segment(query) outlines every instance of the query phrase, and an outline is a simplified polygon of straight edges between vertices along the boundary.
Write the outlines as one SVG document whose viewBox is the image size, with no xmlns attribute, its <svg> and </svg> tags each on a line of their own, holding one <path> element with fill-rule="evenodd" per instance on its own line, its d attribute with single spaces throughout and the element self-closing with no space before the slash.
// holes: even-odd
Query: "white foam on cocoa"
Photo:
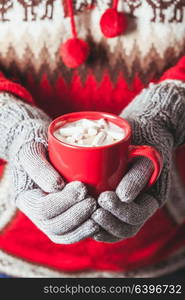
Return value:
<svg viewBox="0 0 185 300">
<path fill-rule="evenodd" d="M 84 119 L 72 122 L 67 123 L 54 132 L 54 136 L 61 141 L 72 145 L 76 145 L 86 147 L 96 147 L 105 145 L 109 145 L 117 142 L 121 140 L 126 136 L 124 130 L 115 124 L 102 118 L 97 120 Z"/>
</svg>

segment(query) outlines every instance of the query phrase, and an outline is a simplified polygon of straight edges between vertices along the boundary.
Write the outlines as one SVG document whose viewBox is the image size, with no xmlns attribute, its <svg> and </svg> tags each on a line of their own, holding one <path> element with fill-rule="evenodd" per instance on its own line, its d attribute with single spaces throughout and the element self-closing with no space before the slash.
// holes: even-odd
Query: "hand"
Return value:
<svg viewBox="0 0 185 300">
<path fill-rule="evenodd" d="M 110 242 L 115 242 L 121 239 L 129 238 L 135 235 L 140 229 L 146 220 L 156 211 L 159 206 L 155 198 L 151 197 L 145 193 L 142 194 L 142 190 L 143 190 L 153 171 L 153 166 L 151 162 L 147 159 L 142 157 L 136 159 L 133 165 L 128 172 L 123 178 L 117 188 L 115 192 L 109 191 L 102 193 L 99 197 L 98 202 L 100 206 L 97 210 L 93 213 L 92 218 L 102 228 L 94 237 L 96 240 Z"/>
<path fill-rule="evenodd" d="M 152 173 L 153 169 L 152 163 L 147 159 L 141 157 L 134 162 L 127 173 L 119 184 L 115 192 L 108 191 L 101 194 L 98 200 L 100 207 L 93 213 L 92 218 L 95 222 L 101 226 L 101 230 L 93 237 L 99 241 L 113 242 L 129 238 L 135 235 L 149 218 L 166 202 L 169 196 L 171 181 L 173 154 L 174 148 L 185 142 L 185 85 L 178 83 L 172 81 L 150 86 L 150 88 L 146 89 L 137 97 L 133 101 L 123 112 L 121 116 L 129 121 L 132 127 L 133 133 L 133 137 L 132 144 L 139 145 L 149 145 L 153 146 L 161 153 L 163 160 L 163 168 L 160 177 L 154 186 L 147 190 L 143 191 Z"/>
<path fill-rule="evenodd" d="M 47 156 L 47 132 L 48 126 L 51 121 L 47 115 L 39 109 L 31 106 L 19 100 L 8 94 L 1 94 L 0 103 L 1 109 L 0 120 L 0 124 L 3 141 L 0 146 L 0 151 L 2 155 L 9 163 L 9 170 L 14 189 L 12 199 L 18 208 L 30 218 L 32 222 L 50 238 L 53 242 L 58 243 L 67 244 L 76 242 L 92 235 L 97 231 L 98 226 L 90 217 L 93 212 L 96 208 L 96 201 L 92 198 L 87 196 L 87 189 L 81 182 L 72 182 L 66 185 L 61 177 L 52 166 L 49 162 Z"/>
</svg>

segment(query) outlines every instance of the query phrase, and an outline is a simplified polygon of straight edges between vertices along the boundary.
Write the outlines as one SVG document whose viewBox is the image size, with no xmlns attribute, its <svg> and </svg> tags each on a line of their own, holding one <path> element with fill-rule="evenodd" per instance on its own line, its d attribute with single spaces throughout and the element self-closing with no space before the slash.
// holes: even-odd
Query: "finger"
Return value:
<svg viewBox="0 0 185 300">
<path fill-rule="evenodd" d="M 141 157 L 136 159 L 132 167 L 131 168 L 123 178 L 119 184 L 116 190 L 116 192 L 121 201 L 126 202 L 128 203 L 133 201 L 144 188 L 148 182 L 152 174 L 153 170 L 153 164 L 149 159 L 144 157 Z"/>
<path fill-rule="evenodd" d="M 88 219 L 89 219 L 92 214 L 96 209 L 97 205 L 95 199 L 91 198 L 88 198 L 76 204 L 66 211 L 60 215 L 52 219 L 48 220 L 44 220 L 41 222 L 42 226 L 42 227 L 48 234 L 52 233 L 58 235 L 67 233 L 73 230 L 83 223 Z"/>
<path fill-rule="evenodd" d="M 120 239 L 110 234 L 104 230 L 105 229 L 100 228 L 100 231 L 96 233 L 95 234 L 93 237 L 93 239 L 99 242 L 105 242 L 109 243 L 118 242 Z"/>
<path fill-rule="evenodd" d="M 49 237 L 54 243 L 61 244 L 71 244 L 85 239 L 92 236 L 97 232 L 99 231 L 99 226 L 92 220 L 90 219 L 84 222 L 84 223 L 74 230 L 66 234 L 60 235 L 50 235 Z"/>
<path fill-rule="evenodd" d="M 44 145 L 40 143 L 30 142 L 23 146 L 24 147 L 20 150 L 19 155 L 20 162 L 23 167 L 28 174 L 39 187 L 44 191 L 48 193 L 60 190 L 64 187 L 64 182 L 62 178 L 49 162 L 46 157 L 46 150 Z"/>
<path fill-rule="evenodd" d="M 122 222 L 114 216 L 109 212 L 103 209 L 104 208 L 100 208 L 96 210 L 91 217 L 94 221 L 98 224 L 107 232 L 111 235 L 114 236 L 118 238 L 125 239 L 134 236 L 139 230 L 141 226 L 139 225 L 135 225 L 137 226 L 127 224 L 123 222 Z"/>
<path fill-rule="evenodd" d="M 77 181 L 75 181 L 68 184 L 64 187 L 62 191 L 56 193 L 52 193 L 46 196 L 45 197 L 43 205 L 43 210 L 42 215 L 43 219 L 51 219 L 59 215 L 70 208 L 71 207 L 75 204 L 81 201 L 85 198 L 87 194 L 87 190 L 86 186 L 82 183 Z"/>
<path fill-rule="evenodd" d="M 27 213 L 34 218 L 41 220 L 50 219 L 59 215 L 68 209 L 72 206 L 80 201 L 86 197 L 87 191 L 86 187 L 80 182 L 72 182 L 66 185 L 62 191 L 56 193 L 52 193 L 47 195 L 41 190 L 37 188 L 32 190 L 24 191 L 20 194 L 17 200 L 17 205 L 23 212 Z"/>
<path fill-rule="evenodd" d="M 116 217 L 120 220 L 128 224 L 135 225 L 143 224 L 150 216 L 152 216 L 159 207 L 157 200 L 153 197 L 147 194 L 144 194 L 139 197 L 133 202 L 129 203 L 122 203 L 114 192 L 105 192 L 100 195 L 100 196 L 98 200 L 99 205 L 106 210 L 110 212 Z"/>
</svg>

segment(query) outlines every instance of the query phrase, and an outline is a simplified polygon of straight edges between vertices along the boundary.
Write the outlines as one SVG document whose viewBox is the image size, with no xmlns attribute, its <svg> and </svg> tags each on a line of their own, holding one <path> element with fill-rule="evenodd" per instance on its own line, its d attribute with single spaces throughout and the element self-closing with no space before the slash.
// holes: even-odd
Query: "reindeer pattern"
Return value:
<svg viewBox="0 0 185 300">
<path fill-rule="evenodd" d="M 24 9 L 24 13 L 25 15 L 23 20 L 26 21 L 28 21 L 28 16 L 31 15 L 32 19 L 30 20 L 35 21 L 37 17 L 35 10 L 41 3 L 45 2 L 45 11 L 42 17 L 40 18 L 43 20 L 46 18 L 52 19 L 53 17 L 54 4 L 55 0 L 17 0 L 22 6 Z M 49 7 L 50 9 L 50 15 L 49 12 Z"/>
<path fill-rule="evenodd" d="M 0 22 L 6 22 L 11 20 L 7 17 L 9 11 L 13 9 L 15 5 L 19 4 L 23 10 L 23 15 L 22 20 L 26 22 L 29 21 L 43 20 L 47 19 L 52 20 L 54 15 L 55 3 L 57 1 L 61 1 L 64 6 L 64 11 L 65 13 L 66 0 L 19 0 L 15 1 L 11 0 L 0 0 Z M 185 0 L 130 0 L 121 0 L 129 9 L 130 14 L 134 15 L 137 9 L 138 9 L 145 3 L 151 8 L 153 15 L 151 19 L 152 22 L 159 22 L 163 23 L 166 21 L 170 23 L 178 23 L 183 22 L 184 16 L 185 4 Z M 94 6 L 100 7 L 106 3 L 109 8 L 112 4 L 112 0 L 73 0 L 74 8 L 75 13 L 83 11 L 85 8 L 96 7 Z M 38 16 L 37 8 L 42 4 L 42 10 L 43 8 L 42 16 Z M 169 8 L 171 16 L 169 18 L 169 14 L 166 14 Z M 64 16 L 67 16 L 66 12 Z"/>
<path fill-rule="evenodd" d="M 128 5 L 130 12 L 131 15 L 134 15 L 134 11 L 141 6 L 142 2 L 142 0 L 124 0 L 124 2 Z"/>
<path fill-rule="evenodd" d="M 185 6 L 185 0 L 175 0 L 174 16 L 168 21 L 171 22 L 181 22 L 183 21 L 183 17 L 184 9 L 183 9 Z"/>
<path fill-rule="evenodd" d="M 5 17 L 5 16 L 8 10 L 9 11 L 13 6 L 13 0 L 1 0 L 0 3 L 0 14 L 1 18 L 0 20 L 4 22 L 9 21 L 9 19 Z"/>
<path fill-rule="evenodd" d="M 169 22 L 169 23 L 174 22 L 182 22 L 183 20 L 184 14 L 185 0 L 146 0 L 147 2 L 151 7 L 153 11 L 153 16 L 151 20 L 152 22 L 156 22 L 158 17 L 159 17 L 159 22 L 164 23 L 165 21 L 165 20 Z M 165 11 L 169 8 L 172 8 L 173 14 L 173 16 L 172 17 L 166 20 Z"/>
</svg>

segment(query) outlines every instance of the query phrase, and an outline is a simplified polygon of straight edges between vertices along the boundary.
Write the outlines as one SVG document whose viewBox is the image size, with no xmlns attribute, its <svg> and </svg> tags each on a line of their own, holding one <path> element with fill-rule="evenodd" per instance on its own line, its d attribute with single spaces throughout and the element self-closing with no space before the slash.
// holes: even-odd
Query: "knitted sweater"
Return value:
<svg viewBox="0 0 185 300">
<path fill-rule="evenodd" d="M 71 37 L 70 23 L 66 0 L 14 1 L 0 1 L 1 28 L 0 37 L 0 68 L 7 78 L 12 78 L 22 84 L 32 95 L 36 104 L 48 113 L 52 118 L 67 112 L 85 110 L 97 110 L 111 112 L 117 114 L 145 87 L 151 82 L 168 79 L 185 80 L 185 17 L 185 2 L 181 0 L 160 1 L 156 0 L 119 0 L 119 10 L 127 13 L 128 27 L 124 35 L 111 39 L 105 38 L 100 30 L 99 21 L 105 9 L 112 6 L 112 0 L 77 0 L 73 1 L 76 25 L 78 36 L 89 43 L 91 50 L 88 60 L 82 65 L 75 69 L 70 69 L 65 66 L 60 57 L 59 50 L 61 43 Z M 77 277 L 142 277 L 157 276 L 177 269 L 185 265 L 185 193 L 184 189 L 185 179 L 185 153 L 183 148 L 178 150 L 174 156 L 174 171 L 172 180 L 178 188 L 171 191 L 170 198 L 165 206 L 149 219 L 138 234 L 132 238 L 113 244 L 108 244 L 88 239 L 72 245 L 55 245 L 9 202 L 10 195 L 8 170 L 5 166 L 0 185 L 0 270 L 14 276 L 33 277 Z M 28 99 L 25 90 L 16 85 L 1 79 L 0 84 L 0 90 L 7 90 L 16 94 L 23 98 Z"/>
</svg>

